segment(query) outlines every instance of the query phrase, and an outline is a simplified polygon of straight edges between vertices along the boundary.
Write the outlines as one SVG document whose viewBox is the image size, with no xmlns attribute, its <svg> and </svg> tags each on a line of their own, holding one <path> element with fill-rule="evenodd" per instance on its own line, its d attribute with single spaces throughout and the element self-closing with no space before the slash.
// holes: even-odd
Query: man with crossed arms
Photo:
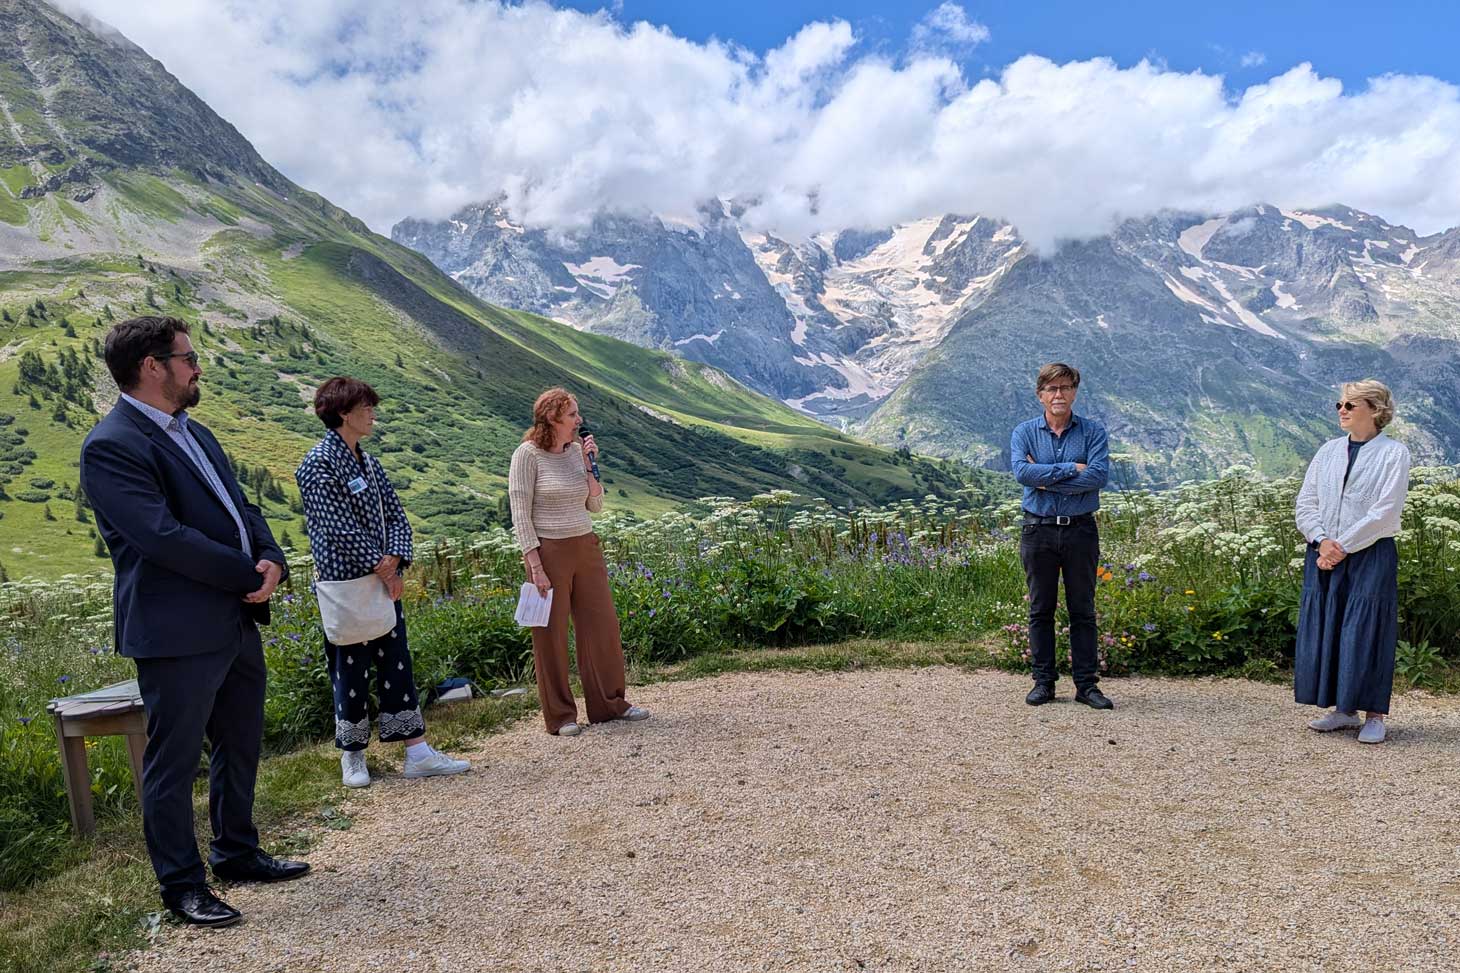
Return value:
<svg viewBox="0 0 1460 973">
<path fill-rule="evenodd" d="M 1044 365 L 1038 373 L 1036 390 L 1044 415 L 1017 425 L 1011 437 L 1011 465 L 1017 481 L 1024 487 L 1020 550 L 1029 592 L 1029 635 L 1034 686 L 1025 699 L 1029 705 L 1041 705 L 1055 700 L 1055 618 L 1060 578 L 1063 574 L 1070 627 L 1070 654 L 1077 701 L 1096 709 L 1113 709 L 1113 704 L 1099 689 L 1095 593 L 1099 540 L 1094 514 L 1099 507 L 1099 490 L 1108 482 L 1108 437 L 1101 422 L 1074 414 L 1073 406 L 1081 379 L 1078 370 L 1062 362 Z"/>
</svg>

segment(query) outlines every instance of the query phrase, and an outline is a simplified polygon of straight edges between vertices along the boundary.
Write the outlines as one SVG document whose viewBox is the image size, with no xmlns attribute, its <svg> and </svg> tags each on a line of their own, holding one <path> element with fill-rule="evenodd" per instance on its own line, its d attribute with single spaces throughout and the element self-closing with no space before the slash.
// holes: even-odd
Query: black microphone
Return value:
<svg viewBox="0 0 1460 973">
<path fill-rule="evenodd" d="M 592 474 L 595 480 L 601 482 L 601 478 L 594 451 L 586 451 L 588 457 Z M 591 435 L 591 431 L 587 423 L 583 421 L 579 427 L 580 438 Z"/>
</svg>

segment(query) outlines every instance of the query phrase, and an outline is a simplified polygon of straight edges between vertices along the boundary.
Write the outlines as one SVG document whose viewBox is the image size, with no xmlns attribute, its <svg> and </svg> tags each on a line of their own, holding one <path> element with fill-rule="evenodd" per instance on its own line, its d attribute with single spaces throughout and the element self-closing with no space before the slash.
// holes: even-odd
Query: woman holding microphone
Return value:
<svg viewBox="0 0 1460 973">
<path fill-rule="evenodd" d="M 554 593 L 547 626 L 531 628 L 539 699 L 548 733 L 571 737 L 581 732 L 569 679 L 568 626 L 570 614 L 576 639 L 577 658 L 589 723 L 618 719 L 641 720 L 651 715 L 647 709 L 629 705 L 625 698 L 625 668 L 618 621 L 600 544 L 587 514 L 603 510 L 603 489 L 593 470 L 597 447 L 591 434 L 579 442 L 578 431 L 582 423 L 575 397 L 557 386 L 542 393 L 533 404 L 533 423 L 510 459 L 509 494 L 514 532 L 523 554 L 529 580 L 541 594 Z"/>
</svg>

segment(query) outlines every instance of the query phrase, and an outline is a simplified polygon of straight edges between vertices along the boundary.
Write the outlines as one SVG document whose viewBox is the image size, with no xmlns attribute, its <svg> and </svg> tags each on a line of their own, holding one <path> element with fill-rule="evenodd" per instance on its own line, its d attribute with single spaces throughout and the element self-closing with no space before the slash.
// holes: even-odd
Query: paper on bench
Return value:
<svg viewBox="0 0 1460 973">
<path fill-rule="evenodd" d="M 550 588 L 546 596 L 540 595 L 535 585 L 528 583 L 523 583 L 515 615 L 516 622 L 523 627 L 541 627 L 548 625 L 553 593 Z"/>
</svg>

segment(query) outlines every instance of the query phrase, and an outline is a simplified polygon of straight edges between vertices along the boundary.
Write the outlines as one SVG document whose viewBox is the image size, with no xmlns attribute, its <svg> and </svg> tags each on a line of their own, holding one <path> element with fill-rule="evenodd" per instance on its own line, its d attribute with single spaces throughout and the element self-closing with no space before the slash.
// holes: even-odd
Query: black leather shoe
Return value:
<svg viewBox="0 0 1460 973">
<path fill-rule="evenodd" d="M 206 885 L 176 893 L 164 893 L 163 902 L 172 914 L 186 924 L 217 928 L 231 925 L 242 920 L 242 914 L 217 897 Z"/>
<path fill-rule="evenodd" d="M 1035 706 L 1041 705 L 1051 702 L 1055 699 L 1055 693 L 1053 685 L 1044 683 L 1036 683 L 1027 695 L 1025 700 L 1028 705 Z"/>
<path fill-rule="evenodd" d="M 1109 710 L 1114 708 L 1113 702 L 1109 699 L 1096 687 L 1089 687 L 1088 689 L 1078 690 L 1075 696 L 1076 701 L 1084 704 L 1094 709 Z"/>
<path fill-rule="evenodd" d="M 278 882 L 299 878 L 311 870 L 308 863 L 277 859 L 257 849 L 251 856 L 218 863 L 212 866 L 213 873 L 218 879 L 233 882 Z"/>
</svg>

